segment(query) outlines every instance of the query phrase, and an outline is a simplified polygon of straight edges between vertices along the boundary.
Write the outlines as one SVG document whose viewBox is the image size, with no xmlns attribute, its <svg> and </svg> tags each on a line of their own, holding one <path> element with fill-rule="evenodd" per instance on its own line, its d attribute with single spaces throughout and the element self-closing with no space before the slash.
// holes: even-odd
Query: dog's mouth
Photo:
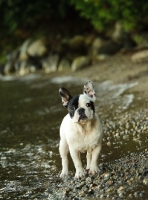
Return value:
<svg viewBox="0 0 148 200">
<path fill-rule="evenodd" d="M 87 121 L 88 119 L 88 118 L 85 114 L 83 115 L 82 115 L 79 117 L 78 122 Z"/>
</svg>

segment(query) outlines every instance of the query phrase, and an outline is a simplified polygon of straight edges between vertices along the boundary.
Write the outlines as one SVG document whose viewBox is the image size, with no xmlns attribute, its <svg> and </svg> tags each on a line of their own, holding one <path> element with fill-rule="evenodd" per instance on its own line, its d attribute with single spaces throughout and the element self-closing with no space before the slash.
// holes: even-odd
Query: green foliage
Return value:
<svg viewBox="0 0 148 200">
<path fill-rule="evenodd" d="M 28 29 L 36 24 L 40 22 L 39 26 L 46 20 L 52 22 L 56 18 L 58 22 L 61 19 L 68 18 L 72 18 L 73 14 L 70 11 L 75 9 L 79 11 L 80 15 L 89 20 L 97 30 L 104 31 L 110 27 L 117 21 L 121 21 L 127 30 L 140 30 L 144 29 L 147 25 L 148 19 L 148 2 L 144 0 L 100 0 L 39 0 L 33 0 L 29 1 L 25 0 L 0 0 L 0 18 L 1 18 L 0 22 L 1 30 L 6 30 L 6 34 L 14 34 L 16 30 L 23 29 Z"/>
<path fill-rule="evenodd" d="M 126 30 L 140 30 L 144 29 L 147 25 L 148 19 L 148 2 L 144 0 L 138 1 L 140 0 L 88 0 L 71 0 L 71 2 L 75 7 L 78 11 L 79 10 L 81 15 L 86 18 L 89 19 L 96 29 L 103 31 L 107 30 L 110 27 L 116 22 L 118 21 L 122 22 Z"/>
<path fill-rule="evenodd" d="M 2 27 L 6 28 L 9 33 L 13 33 L 16 29 L 20 28 L 28 28 L 39 21 L 39 20 L 43 19 L 43 21 L 48 18 L 48 19 L 57 18 L 64 18 L 66 15 L 68 11 L 69 7 L 68 0 L 61 0 L 63 1 L 57 0 L 33 0 L 29 1 L 25 0 L 1 0 L 0 3 L 0 15 L 1 19 L 0 23 L 1 27 Z"/>
</svg>

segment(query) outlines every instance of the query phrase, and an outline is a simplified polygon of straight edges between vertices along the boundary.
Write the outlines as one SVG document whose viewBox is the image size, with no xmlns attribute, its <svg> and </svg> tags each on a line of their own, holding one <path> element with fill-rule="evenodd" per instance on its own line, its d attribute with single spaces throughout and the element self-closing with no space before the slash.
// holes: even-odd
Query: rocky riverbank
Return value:
<svg viewBox="0 0 148 200">
<path fill-rule="evenodd" d="M 72 199 L 78 200 L 83 199 L 133 199 L 139 199 L 146 200 L 148 196 L 148 144 L 147 146 L 148 140 L 148 110 L 145 110 L 141 112 L 136 112 L 126 113 L 121 117 L 115 120 L 107 120 L 103 123 L 105 136 L 103 142 L 103 148 L 107 148 L 106 146 L 114 145 L 114 152 L 110 152 L 116 154 L 115 151 L 120 151 L 120 146 L 127 144 L 125 147 L 125 151 L 121 153 L 120 158 L 99 164 L 99 173 L 94 176 L 88 175 L 86 170 L 86 175 L 83 179 L 78 180 L 74 178 L 74 172 L 70 174 L 69 178 L 61 179 L 59 177 L 59 173 L 55 179 L 54 177 L 52 187 L 48 188 L 45 193 L 47 199 L 61 199 L 65 200 Z M 131 144 L 133 151 L 135 146 L 136 153 L 130 151 L 130 146 Z M 133 140 L 135 143 L 134 145 Z"/>
<path fill-rule="evenodd" d="M 52 191 L 50 195 L 48 191 L 46 191 L 46 195 L 51 199 L 73 199 L 77 200 L 82 199 L 121 199 L 147 199 L 148 175 L 148 151 L 146 150 L 138 154 L 136 153 L 132 153 L 122 158 L 109 163 L 103 163 L 99 164 L 99 174 L 95 176 L 87 176 L 79 180 L 72 178 L 72 176 L 55 184 L 50 191 Z"/>
<path fill-rule="evenodd" d="M 5 75 L 16 74 L 22 76 L 27 74 L 36 72 L 40 70 L 47 74 L 60 71 L 65 71 L 70 70 L 73 72 L 83 69 L 83 68 L 87 70 L 90 66 L 96 63 L 108 60 L 108 58 L 117 53 L 122 52 L 126 52 L 133 51 L 131 58 L 131 62 L 135 63 L 148 60 L 147 39 L 147 34 L 135 35 L 124 30 L 122 23 L 117 22 L 115 26 L 112 30 L 102 36 L 102 35 L 94 31 L 89 33 L 87 32 L 75 35 L 72 34 L 67 36 L 66 34 L 63 36 L 59 34 L 57 35 L 44 36 L 36 38 L 28 38 L 19 46 L 14 48 L 14 50 L 10 52 L 4 62 L 0 62 L 0 74 Z"/>
</svg>

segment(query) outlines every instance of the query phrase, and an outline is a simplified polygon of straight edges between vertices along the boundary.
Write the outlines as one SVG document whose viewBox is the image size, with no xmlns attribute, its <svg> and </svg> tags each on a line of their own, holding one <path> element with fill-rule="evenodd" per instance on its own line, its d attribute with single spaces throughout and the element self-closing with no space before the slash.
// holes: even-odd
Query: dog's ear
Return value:
<svg viewBox="0 0 148 200">
<path fill-rule="evenodd" d="M 61 97 L 63 106 L 66 107 L 67 107 L 69 101 L 72 97 L 69 91 L 68 90 L 64 88 L 60 88 L 59 91 L 59 93 Z"/>
<path fill-rule="evenodd" d="M 84 86 L 83 93 L 89 96 L 90 100 L 93 102 L 95 102 L 96 98 L 96 94 L 94 88 L 93 82 L 89 81 L 85 83 Z"/>
</svg>

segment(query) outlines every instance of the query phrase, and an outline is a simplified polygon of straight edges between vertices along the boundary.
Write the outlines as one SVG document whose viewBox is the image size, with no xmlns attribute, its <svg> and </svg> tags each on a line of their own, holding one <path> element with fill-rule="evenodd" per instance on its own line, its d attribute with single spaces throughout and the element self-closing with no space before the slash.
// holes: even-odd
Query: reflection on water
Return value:
<svg viewBox="0 0 148 200">
<path fill-rule="evenodd" d="M 0 198 L 5 198 L 10 199 L 15 197 L 26 198 L 32 198 L 39 197 L 40 199 L 44 198 L 43 195 L 46 189 L 50 187 L 50 183 L 54 181 L 56 176 L 61 168 L 61 163 L 58 150 L 59 134 L 59 128 L 62 118 L 66 114 L 66 110 L 62 106 L 58 91 L 59 87 L 63 86 L 70 90 L 73 95 L 81 93 L 85 79 L 80 80 L 72 77 L 48 79 L 43 78 L 40 76 L 30 75 L 23 78 L 18 78 L 15 81 L 13 77 L 8 77 L 0 81 L 0 163 Z M 126 84 L 114 86 L 108 81 L 100 84 L 96 83 L 95 84 L 97 95 L 96 110 L 102 121 L 119 116 L 130 106 L 134 99 L 134 94 L 125 94 L 125 91 L 129 88 L 134 86 L 139 83 Z M 120 157 L 123 152 L 125 153 L 131 150 L 132 148 L 137 151 L 140 149 L 140 145 L 136 145 L 128 139 L 123 142 L 123 139 L 115 142 L 111 138 L 112 147 L 106 146 L 102 149 L 102 153 L 100 158 L 100 162 L 111 160 Z M 114 149 L 119 149 L 118 153 L 114 153 Z M 71 169 L 73 170 L 73 165 L 71 165 Z"/>
</svg>

